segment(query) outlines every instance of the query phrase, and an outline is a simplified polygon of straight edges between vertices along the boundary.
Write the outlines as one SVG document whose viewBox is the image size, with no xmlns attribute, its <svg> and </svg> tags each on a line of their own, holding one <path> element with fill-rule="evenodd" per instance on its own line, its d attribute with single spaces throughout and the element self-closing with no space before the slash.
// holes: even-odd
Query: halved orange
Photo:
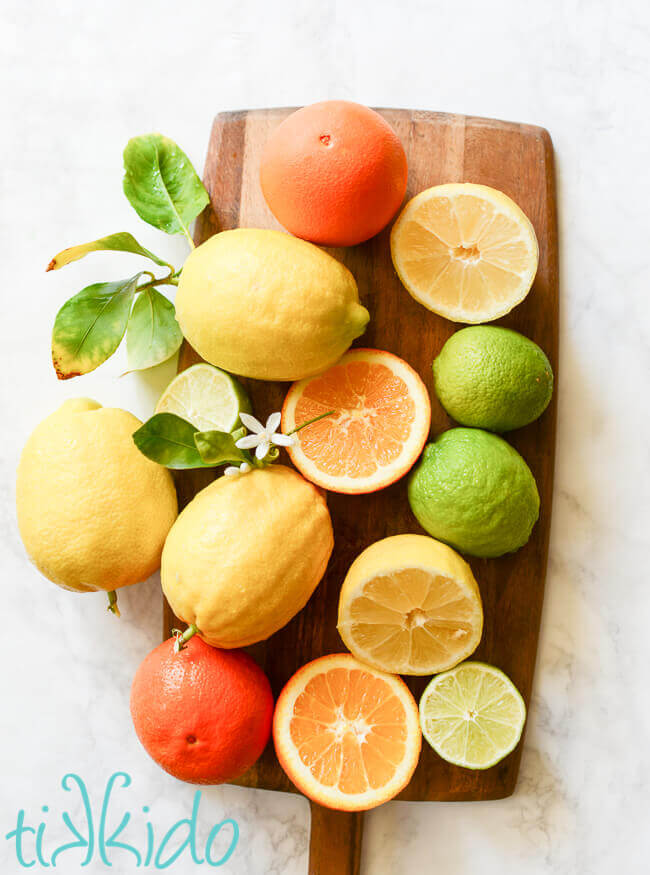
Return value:
<svg viewBox="0 0 650 875">
<path fill-rule="evenodd" d="M 323 806 L 339 810 L 360 811 L 375 807 L 391 799 L 407 785 L 417 765 L 421 747 L 421 734 L 417 704 L 402 678 L 379 671 L 359 662 L 348 653 L 323 656 L 305 665 L 289 680 L 277 700 L 273 724 L 273 736 L 278 759 L 289 778 L 304 795 Z"/>
<path fill-rule="evenodd" d="M 419 456 L 428 437 L 431 415 L 430 399 L 425 384 L 409 364 L 389 352 L 372 349 L 355 349 L 349 351 L 333 366 L 322 374 L 293 383 L 287 395 L 282 409 L 282 429 L 285 434 L 320 415 L 333 410 L 333 414 L 296 433 L 297 442 L 288 449 L 292 461 L 305 477 L 325 489 L 341 493 L 367 493 L 384 488 L 407 473 Z"/>
</svg>

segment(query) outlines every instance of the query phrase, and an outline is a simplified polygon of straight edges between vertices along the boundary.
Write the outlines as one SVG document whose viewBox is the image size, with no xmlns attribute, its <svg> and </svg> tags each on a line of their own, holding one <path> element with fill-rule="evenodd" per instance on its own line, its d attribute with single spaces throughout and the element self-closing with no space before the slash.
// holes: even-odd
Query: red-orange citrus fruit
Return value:
<svg viewBox="0 0 650 875">
<path fill-rule="evenodd" d="M 216 649 L 194 636 L 178 653 L 174 649 L 174 639 L 168 639 L 149 653 L 138 668 L 132 685 L 130 705 L 134 726 L 139 739 L 150 756 L 167 772 L 182 781 L 199 784 L 217 784 L 233 780 L 245 772 L 261 756 L 270 735 L 273 707 L 273 699 L 268 679 L 252 658 L 242 651 Z"/>
<path fill-rule="evenodd" d="M 318 102 L 294 112 L 273 131 L 263 151 L 260 179 L 264 196 L 272 212 L 281 224 L 296 236 L 324 245 L 337 246 L 355 245 L 372 237 L 385 227 L 400 207 L 406 191 L 408 170 L 405 152 L 394 130 L 377 112 L 359 104 L 340 100 Z"/>
<path fill-rule="evenodd" d="M 412 467 L 420 454 L 428 436 L 431 416 L 430 399 L 425 385 L 419 376 L 406 362 L 389 352 L 371 349 L 354 349 L 345 354 L 338 363 L 320 375 L 294 383 L 287 394 L 282 410 L 282 430 L 286 434 L 322 414 L 330 414 L 296 433 L 296 443 L 288 449 L 292 461 L 305 477 L 325 489 L 341 493 L 368 493 L 385 487 L 401 477 Z"/>
<path fill-rule="evenodd" d="M 390 800 L 407 785 L 417 765 L 421 744 L 418 709 L 414 698 L 402 678 L 376 670 L 359 662 L 348 653 L 323 656 L 307 664 L 290 679 L 279 696 L 273 720 L 273 735 L 277 756 L 287 775 L 301 792 L 321 805 L 339 810 L 358 811 L 370 809 Z"/>
</svg>

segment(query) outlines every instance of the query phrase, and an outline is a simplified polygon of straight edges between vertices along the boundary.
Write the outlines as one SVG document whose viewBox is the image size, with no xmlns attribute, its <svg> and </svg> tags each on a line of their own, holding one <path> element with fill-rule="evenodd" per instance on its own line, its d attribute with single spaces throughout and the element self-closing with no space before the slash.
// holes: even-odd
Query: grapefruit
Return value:
<svg viewBox="0 0 650 875">
<path fill-rule="evenodd" d="M 381 672 L 359 662 L 349 654 L 326 655 L 305 665 L 289 680 L 278 698 L 273 721 L 273 734 L 276 752 L 281 765 L 296 787 L 309 798 L 321 805 L 338 810 L 361 811 L 375 807 L 391 799 L 407 785 L 417 765 L 421 746 L 421 735 L 417 705 L 407 686 L 399 677 Z"/>
<path fill-rule="evenodd" d="M 280 223 L 293 234 L 316 243 L 332 246 L 351 246 L 371 238 L 386 226 L 398 209 L 405 195 L 408 171 L 406 155 L 399 139 L 389 124 L 375 111 L 354 102 L 331 100 L 317 103 L 294 112 L 274 130 L 263 152 L 260 177 L 263 193 L 270 209 Z"/>
<path fill-rule="evenodd" d="M 328 490 L 341 493 L 368 493 L 385 487 L 404 475 L 416 461 L 427 439 L 431 416 L 430 399 L 425 385 L 416 372 L 403 360 L 388 352 L 371 349 L 354 349 L 343 356 L 338 363 L 320 375 L 294 383 L 286 396 L 282 413 L 282 430 L 286 434 L 324 413 L 333 413 L 296 433 L 297 442 L 288 449 L 292 462 L 311 481 Z"/>
<path fill-rule="evenodd" d="M 199 784 L 217 784 L 233 780 L 245 772 L 261 755 L 270 736 L 273 708 L 273 699 L 268 679 L 254 660 L 242 651 L 216 649 L 194 636 L 181 651 L 175 652 L 173 638 L 168 639 L 149 653 L 138 668 L 132 685 L 130 703 L 132 719 L 138 737 L 148 754 L 167 772 L 182 781 Z"/>
</svg>

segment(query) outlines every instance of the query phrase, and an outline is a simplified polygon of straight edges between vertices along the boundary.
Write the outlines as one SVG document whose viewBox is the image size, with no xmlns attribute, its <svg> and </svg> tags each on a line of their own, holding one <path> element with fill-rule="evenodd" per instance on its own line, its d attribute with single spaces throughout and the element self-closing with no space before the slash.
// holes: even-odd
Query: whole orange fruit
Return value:
<svg viewBox="0 0 650 875">
<path fill-rule="evenodd" d="M 400 140 L 387 122 L 375 111 L 354 102 L 334 100 L 321 102 L 300 109 L 289 116 L 272 133 L 263 151 L 260 179 L 265 199 L 278 221 L 294 235 L 322 245 L 349 246 L 365 241 L 385 227 L 397 211 L 405 195 L 408 173 L 406 156 Z"/>
<path fill-rule="evenodd" d="M 130 703 L 132 719 L 138 738 L 150 756 L 168 773 L 183 781 L 199 784 L 217 784 L 235 779 L 247 770 L 262 754 L 270 735 L 273 709 L 273 699 L 268 679 L 252 658 L 242 651 L 216 649 L 194 636 L 180 652 L 174 652 L 174 639 L 167 640 L 150 652 L 138 668 L 132 686 Z"/>
</svg>

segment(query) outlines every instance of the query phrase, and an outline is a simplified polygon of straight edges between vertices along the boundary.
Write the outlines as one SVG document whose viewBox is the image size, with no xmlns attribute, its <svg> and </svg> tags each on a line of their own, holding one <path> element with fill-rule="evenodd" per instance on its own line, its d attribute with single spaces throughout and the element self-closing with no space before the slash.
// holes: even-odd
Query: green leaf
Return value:
<svg viewBox="0 0 650 875">
<path fill-rule="evenodd" d="M 118 232 L 87 243 L 65 249 L 56 255 L 50 262 L 45 271 L 56 270 L 89 254 L 96 251 L 124 251 L 140 255 L 148 258 L 160 266 L 172 267 L 169 264 L 144 247 L 128 232 Z"/>
<path fill-rule="evenodd" d="M 209 202 L 208 194 L 187 156 L 173 141 L 156 133 L 131 138 L 124 151 L 124 162 L 125 174 L 123 182 L 124 193 L 140 217 L 145 221 L 169 234 L 182 233 L 191 241 L 188 229 L 190 224 L 202 211 Z"/>
<path fill-rule="evenodd" d="M 176 319 L 174 305 L 167 298 L 154 288 L 148 288 L 138 295 L 128 322 L 126 343 L 129 370 L 140 370 L 152 367 L 170 358 L 179 348 L 183 339 L 183 335 Z"/>
<path fill-rule="evenodd" d="M 197 429 L 188 422 L 172 413 L 159 413 L 147 420 L 133 435 L 133 440 L 140 451 L 150 459 L 168 468 L 177 469 L 186 469 L 212 466 L 203 461 L 193 439 Z"/>
<path fill-rule="evenodd" d="M 248 455 L 236 447 L 235 442 L 237 438 L 231 433 L 215 430 L 194 433 L 194 442 L 204 462 L 211 465 L 216 465 L 249 461 Z"/>
<path fill-rule="evenodd" d="M 115 352 L 124 336 L 140 272 L 132 278 L 115 282 L 96 283 L 87 287 L 67 301 L 57 313 L 52 334 L 52 361 L 59 379 L 68 379 L 94 370 Z"/>
</svg>

